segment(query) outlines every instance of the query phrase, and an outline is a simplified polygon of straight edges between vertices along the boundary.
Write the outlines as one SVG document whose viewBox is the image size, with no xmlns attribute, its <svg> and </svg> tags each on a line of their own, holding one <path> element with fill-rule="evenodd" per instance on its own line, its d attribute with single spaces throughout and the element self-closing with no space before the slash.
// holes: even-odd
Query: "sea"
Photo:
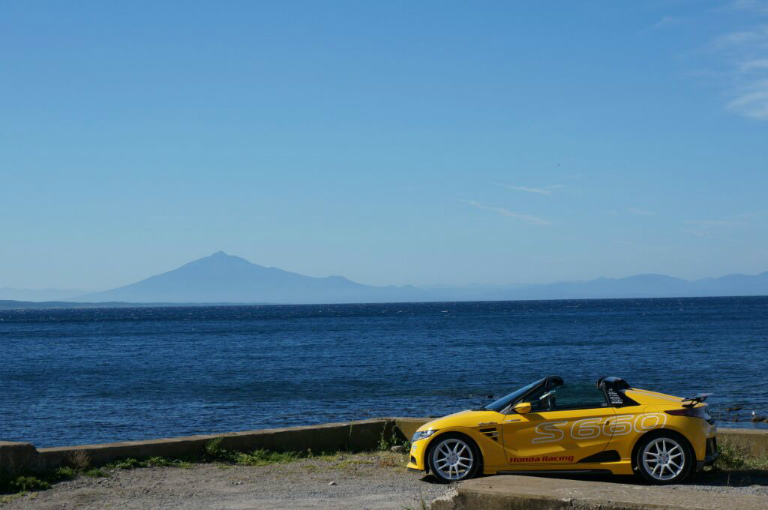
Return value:
<svg viewBox="0 0 768 510">
<path fill-rule="evenodd" d="M 709 391 L 712 413 L 722 427 L 768 427 L 768 423 L 752 423 L 751 415 L 768 416 L 768 297 L 727 297 L 719 298 L 585 300 L 277 306 L 225 306 L 0 310 L 0 440 L 29 442 L 41 447 L 87 444 L 335 422 L 390 416 L 438 416 L 482 405 L 544 375 L 560 375 L 567 381 L 591 381 L 606 375 L 623 377 L 633 386 L 683 396 Z"/>
</svg>

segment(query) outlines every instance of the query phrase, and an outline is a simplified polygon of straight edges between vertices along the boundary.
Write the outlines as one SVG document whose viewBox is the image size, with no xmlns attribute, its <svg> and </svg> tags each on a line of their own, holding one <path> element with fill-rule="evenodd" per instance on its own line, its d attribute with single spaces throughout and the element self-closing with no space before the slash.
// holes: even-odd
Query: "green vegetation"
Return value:
<svg viewBox="0 0 768 510">
<path fill-rule="evenodd" d="M 127 458 L 112 462 L 97 468 L 91 466 L 90 458 L 80 452 L 68 459 L 66 465 L 44 473 L 24 473 L 14 476 L 0 475 L 0 493 L 10 493 L 12 496 L 3 496 L 2 503 L 31 492 L 49 489 L 55 483 L 83 476 L 95 478 L 108 477 L 111 471 L 153 467 L 166 467 L 189 468 L 195 463 L 222 463 L 222 469 L 232 465 L 255 466 L 262 466 L 271 464 L 292 462 L 304 459 L 327 459 L 341 452 L 322 452 L 316 455 L 312 450 L 280 452 L 262 449 L 247 451 L 226 450 L 222 446 L 222 439 L 218 438 L 207 442 L 201 456 L 176 459 L 156 456 L 141 459 Z M 391 440 L 385 441 L 382 435 L 381 449 L 388 449 L 391 445 L 400 444 L 393 435 Z"/>
<path fill-rule="evenodd" d="M 193 465 L 189 461 L 177 459 L 168 459 L 160 457 L 152 457 L 141 460 L 130 458 L 114 462 L 98 468 L 90 466 L 90 460 L 81 454 L 67 460 L 68 464 L 46 472 L 38 473 L 27 472 L 12 476 L 5 474 L 0 474 L 0 493 L 11 493 L 2 497 L 1 502 L 6 502 L 31 492 L 46 490 L 53 484 L 83 476 L 94 478 L 109 477 L 108 471 L 112 470 L 159 466 L 176 467 L 184 468 Z"/>
<path fill-rule="evenodd" d="M 90 468 L 90 469 L 83 471 L 82 474 L 88 477 L 95 478 L 109 477 L 108 476 L 108 475 L 101 470 L 97 468 Z"/>
<path fill-rule="evenodd" d="M 33 476 L 19 476 L 10 481 L 9 487 L 12 491 L 19 492 L 23 492 L 45 490 L 50 488 L 50 483 Z"/>
<path fill-rule="evenodd" d="M 718 446 L 719 456 L 713 467 L 725 471 L 764 470 L 768 470 L 768 457 L 752 457 L 745 449 L 727 441 L 722 441 Z"/>
<path fill-rule="evenodd" d="M 163 457 L 155 456 L 144 459 L 126 458 L 101 466 L 107 470 L 124 470 L 151 467 L 171 467 L 188 468 L 198 460 L 194 458 L 180 459 L 170 459 Z M 83 473 L 89 476 L 88 473 Z"/>
<path fill-rule="evenodd" d="M 389 437 L 387 437 L 386 427 L 382 432 L 378 447 L 378 451 L 385 451 L 389 450 L 394 446 L 403 446 L 406 451 L 410 449 L 410 443 L 411 442 L 399 435 L 397 429 L 391 427 Z"/>
<path fill-rule="evenodd" d="M 206 460 L 222 462 L 240 465 L 257 466 L 261 466 L 270 464 L 291 462 L 303 459 L 318 457 L 311 450 L 279 452 L 269 450 L 261 449 L 254 450 L 249 452 L 224 450 L 221 445 L 221 437 L 208 442 L 205 447 L 205 452 Z M 327 453 L 321 453 L 319 458 L 330 454 Z"/>
<path fill-rule="evenodd" d="M 38 493 L 19 492 L 5 495 L 0 495 L 0 505 L 5 504 L 17 499 L 27 496 L 31 499 L 35 499 Z"/>
</svg>

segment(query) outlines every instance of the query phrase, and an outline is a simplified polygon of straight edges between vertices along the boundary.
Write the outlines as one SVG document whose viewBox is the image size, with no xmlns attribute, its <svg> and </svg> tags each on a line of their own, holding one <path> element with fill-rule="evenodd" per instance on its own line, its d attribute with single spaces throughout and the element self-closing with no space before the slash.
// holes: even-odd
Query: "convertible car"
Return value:
<svg viewBox="0 0 768 510">
<path fill-rule="evenodd" d="M 608 472 L 621 475 L 638 474 L 655 484 L 678 483 L 691 473 L 714 461 L 717 455 L 716 426 L 703 402 L 709 394 L 682 398 L 631 387 L 622 378 L 602 377 L 595 384 L 565 383 L 561 377 L 551 376 L 534 382 L 484 407 L 461 412 L 428 422 L 413 435 L 408 469 L 430 472 L 441 482 L 459 481 L 481 474 L 561 472 Z"/>
</svg>

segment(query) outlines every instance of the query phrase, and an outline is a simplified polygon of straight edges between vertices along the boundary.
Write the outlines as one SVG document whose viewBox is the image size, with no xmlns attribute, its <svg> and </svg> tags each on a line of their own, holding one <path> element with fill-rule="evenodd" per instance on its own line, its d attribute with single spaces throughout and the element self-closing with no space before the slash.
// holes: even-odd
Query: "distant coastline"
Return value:
<svg viewBox="0 0 768 510">
<path fill-rule="evenodd" d="M 518 302 L 532 301 L 537 302 L 588 301 L 619 301 L 623 300 L 638 301 L 646 301 L 689 299 L 697 300 L 734 298 L 735 299 L 763 298 L 768 297 L 768 293 L 763 295 L 750 295 L 740 296 L 736 295 L 720 296 L 675 296 L 653 297 L 587 298 L 539 299 L 460 300 L 405 301 L 358 303 L 237 303 L 233 302 L 187 303 L 150 302 L 146 303 L 120 302 L 69 302 L 65 301 L 53 302 L 37 302 L 6 300 L 0 300 L 0 310 L 10 310 L 75 309 L 105 309 L 128 308 L 190 308 L 213 307 L 247 307 L 256 306 L 260 307 L 313 306 L 381 305 L 392 304 L 398 304 L 405 305 L 409 304 L 470 303 Z"/>
</svg>

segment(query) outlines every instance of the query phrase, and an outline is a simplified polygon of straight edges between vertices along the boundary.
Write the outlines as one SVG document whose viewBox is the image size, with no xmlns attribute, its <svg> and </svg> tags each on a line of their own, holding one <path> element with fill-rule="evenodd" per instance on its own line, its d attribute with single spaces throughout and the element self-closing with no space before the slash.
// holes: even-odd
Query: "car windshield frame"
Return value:
<svg viewBox="0 0 768 510">
<path fill-rule="evenodd" d="M 483 407 L 484 410 L 489 410 L 501 413 L 505 409 L 517 400 L 520 399 L 547 382 L 549 378 L 545 377 L 527 385 L 493 402 Z"/>
</svg>

